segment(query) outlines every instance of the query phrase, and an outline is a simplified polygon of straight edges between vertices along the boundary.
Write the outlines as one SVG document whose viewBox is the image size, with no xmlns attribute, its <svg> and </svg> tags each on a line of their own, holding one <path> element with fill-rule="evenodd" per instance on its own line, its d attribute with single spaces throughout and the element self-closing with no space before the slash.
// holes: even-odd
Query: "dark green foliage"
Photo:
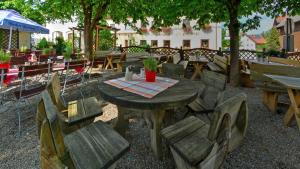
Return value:
<svg viewBox="0 0 300 169">
<path fill-rule="evenodd" d="M 113 34 L 109 31 L 111 30 L 101 30 L 99 35 L 100 37 L 99 46 L 100 50 L 108 50 L 113 48 L 113 45 L 114 41 Z"/>
<path fill-rule="evenodd" d="M 55 43 L 54 47 L 56 50 L 56 54 L 58 55 L 62 55 L 64 50 L 66 46 L 64 39 L 61 37 L 57 37 L 56 40 L 56 45 Z"/>
<path fill-rule="evenodd" d="M 42 49 L 50 47 L 49 46 L 48 41 L 44 38 L 43 37 L 37 45 L 37 49 Z"/>
<path fill-rule="evenodd" d="M 277 51 L 275 50 L 279 51 L 280 49 L 280 43 L 279 39 L 280 35 L 277 29 L 276 28 L 272 28 L 271 30 L 266 33 L 266 46 L 268 50 Z"/>
</svg>

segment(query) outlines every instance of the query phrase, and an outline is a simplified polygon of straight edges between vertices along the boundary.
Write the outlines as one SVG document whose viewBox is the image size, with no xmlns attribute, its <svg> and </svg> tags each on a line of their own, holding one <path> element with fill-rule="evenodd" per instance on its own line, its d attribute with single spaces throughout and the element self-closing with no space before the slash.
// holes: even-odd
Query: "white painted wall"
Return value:
<svg viewBox="0 0 300 169">
<path fill-rule="evenodd" d="M 240 44 L 240 49 L 252 50 L 256 50 L 256 46 L 255 42 L 248 37 L 248 36 L 245 35 L 241 37 Z"/>
<path fill-rule="evenodd" d="M 190 40 L 191 48 L 197 48 L 201 47 L 201 40 L 209 40 L 209 49 L 218 49 L 221 45 L 222 37 L 222 33 L 221 24 L 211 23 L 211 28 L 209 31 L 197 30 L 193 29 L 192 34 L 184 32 L 182 28 L 182 24 L 172 26 L 172 33 L 169 35 L 162 32 L 158 34 L 154 34 L 150 31 L 151 25 L 147 25 L 148 33 L 141 35 L 137 33 L 134 30 L 127 26 L 126 28 L 124 24 L 116 24 L 112 20 L 108 20 L 108 25 L 115 24 L 116 29 L 117 28 L 121 29 L 117 33 L 118 38 L 117 45 L 125 46 L 125 40 L 129 40 L 133 37 L 138 44 L 140 44 L 140 40 L 146 40 L 147 44 L 151 45 L 151 40 L 158 40 L 158 47 L 163 47 L 163 40 L 170 40 L 171 44 L 170 43 L 171 47 L 176 48 L 180 48 L 183 44 L 183 40 Z M 197 21 L 193 20 L 189 22 L 192 28 L 195 24 L 196 26 L 196 22 Z M 140 28 L 142 24 L 139 22 L 135 25 Z M 151 17 L 149 21 L 151 24 Z"/>
<path fill-rule="evenodd" d="M 34 34 L 33 37 L 36 44 L 40 39 L 42 39 L 44 36 L 47 40 L 48 41 L 55 42 L 55 38 L 57 38 L 54 36 L 55 32 L 61 32 L 65 41 L 68 40 L 68 34 L 72 34 L 72 30 L 69 28 L 76 27 L 77 27 L 77 22 L 67 22 L 63 23 L 61 22 L 56 21 L 48 23 L 44 26 L 48 29 L 49 29 L 49 34 Z M 84 36 L 82 31 L 81 38 L 81 47 L 83 50 L 84 46 Z M 79 32 L 77 31 L 75 31 L 75 34 L 78 38 L 79 36 Z"/>
</svg>

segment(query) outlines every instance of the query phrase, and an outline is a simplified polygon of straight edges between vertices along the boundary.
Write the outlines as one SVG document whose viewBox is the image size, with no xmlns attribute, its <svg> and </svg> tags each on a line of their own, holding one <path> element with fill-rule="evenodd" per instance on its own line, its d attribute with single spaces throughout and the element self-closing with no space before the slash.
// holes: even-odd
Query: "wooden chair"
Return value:
<svg viewBox="0 0 300 169">
<path fill-rule="evenodd" d="M 294 77 L 299 77 L 300 73 L 300 68 L 291 66 L 271 65 L 252 63 L 250 66 L 251 76 L 251 80 L 253 80 L 255 84 L 256 87 L 261 89 L 263 92 L 263 97 L 262 97 L 264 105 L 272 112 L 275 113 L 277 110 L 278 102 L 278 98 L 279 94 L 286 93 L 286 88 L 283 86 L 273 81 L 269 78 L 263 75 L 265 74 L 280 75 Z"/>
<path fill-rule="evenodd" d="M 200 90 L 203 91 L 197 98 L 197 99 L 188 105 L 188 107 L 192 112 L 196 112 L 200 113 L 204 111 L 206 112 L 209 111 L 209 112 L 213 111 L 213 110 L 217 103 L 217 100 L 222 100 L 223 96 L 221 92 L 225 90 L 227 79 L 225 75 L 211 71 L 205 70 L 204 69 L 201 77 L 201 81 Z M 211 102 L 213 102 L 213 107 L 207 104 Z M 209 100 L 209 98 L 216 98 L 213 100 Z"/>
<path fill-rule="evenodd" d="M 50 95 L 46 91 L 42 93 L 43 102 L 45 103 L 46 116 L 42 123 L 40 139 L 40 155 L 41 167 L 42 169 L 55 168 L 55 169 L 59 168 L 63 169 L 66 168 L 78 168 L 76 169 L 85 168 L 93 169 L 106 168 L 114 168 L 115 164 L 119 158 L 127 152 L 129 148 L 129 143 L 110 127 L 106 124 L 100 121 L 96 122 L 65 136 L 62 132 L 58 117 L 58 111 L 51 101 Z"/>
<path fill-rule="evenodd" d="M 69 102 L 65 104 L 63 100 L 62 99 L 60 91 L 61 89 L 59 78 L 57 73 L 55 73 L 52 77 L 46 88 L 50 95 L 53 103 L 57 106 L 57 109 L 61 112 L 62 116 L 60 116 L 65 123 L 65 125 L 63 129 L 65 133 L 70 133 L 68 132 L 73 131 L 72 125 L 76 125 L 83 126 L 89 124 L 93 122 L 96 116 L 98 116 L 102 115 L 102 103 L 98 101 L 95 97 L 86 98 Z"/>
<path fill-rule="evenodd" d="M 169 145 L 176 164 L 177 168 L 182 169 L 195 169 L 193 168 L 203 169 L 220 168 L 222 164 L 225 159 L 227 154 L 231 149 L 236 147 L 235 143 L 232 136 L 230 139 L 231 132 L 232 134 L 232 129 L 235 130 L 232 124 L 236 121 L 239 125 L 245 121 L 237 122 L 245 117 L 241 116 L 237 116 L 236 113 L 243 104 L 245 100 L 243 100 L 246 96 L 243 94 L 241 94 L 229 99 L 222 103 L 217 106 L 214 113 L 212 121 L 210 124 L 207 124 L 201 120 L 193 116 L 191 116 L 181 121 L 162 130 L 162 135 L 166 140 Z M 242 130 L 245 131 L 244 127 Z"/>
<path fill-rule="evenodd" d="M 176 64 L 168 63 L 163 63 L 162 66 L 162 74 L 164 74 L 166 76 L 176 78 L 183 78 L 184 76 L 185 70 L 184 72 L 184 67 L 185 66 Z"/>
<path fill-rule="evenodd" d="M 230 62 L 228 58 L 225 56 L 220 56 L 216 55 L 214 56 L 214 60 L 213 62 L 209 62 L 207 65 L 209 69 L 215 72 L 223 73 L 223 74 L 227 75 L 229 71 L 229 66 Z"/>
</svg>

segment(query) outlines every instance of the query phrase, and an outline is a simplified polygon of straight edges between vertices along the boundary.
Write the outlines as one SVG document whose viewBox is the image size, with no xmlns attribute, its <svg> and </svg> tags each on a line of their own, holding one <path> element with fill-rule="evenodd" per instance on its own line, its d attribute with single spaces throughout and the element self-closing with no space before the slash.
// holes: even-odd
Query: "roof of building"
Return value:
<svg viewBox="0 0 300 169">
<path fill-rule="evenodd" d="M 299 22 L 300 22 L 300 15 L 296 16 L 290 17 L 293 21 L 294 23 Z M 283 20 L 281 20 L 281 22 L 275 27 L 280 28 L 278 27 L 283 27 L 285 23 L 286 19 L 286 18 L 285 16 Z"/>
<path fill-rule="evenodd" d="M 246 36 L 258 45 L 265 44 L 266 43 L 266 39 L 261 35 L 246 35 Z"/>
<path fill-rule="evenodd" d="M 278 16 L 274 19 L 273 26 L 276 26 L 286 19 L 286 16 Z"/>
</svg>

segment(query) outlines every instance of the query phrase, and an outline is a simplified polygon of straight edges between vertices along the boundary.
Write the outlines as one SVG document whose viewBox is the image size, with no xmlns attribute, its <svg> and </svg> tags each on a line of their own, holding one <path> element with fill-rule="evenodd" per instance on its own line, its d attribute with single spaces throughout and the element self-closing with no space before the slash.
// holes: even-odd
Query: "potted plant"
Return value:
<svg viewBox="0 0 300 169">
<path fill-rule="evenodd" d="M 11 58 L 11 54 L 8 52 L 7 52 L 0 50 L 0 69 L 9 69 L 10 67 L 10 63 L 9 63 Z"/>
<path fill-rule="evenodd" d="M 71 56 L 73 52 L 71 45 L 70 47 L 68 44 L 64 50 L 63 54 L 64 58 L 65 61 L 69 61 L 71 58 Z"/>
<path fill-rule="evenodd" d="M 143 61 L 145 69 L 145 74 L 147 83 L 148 82 L 155 82 L 156 76 L 157 64 L 157 60 L 154 58 L 148 58 Z"/>
</svg>

